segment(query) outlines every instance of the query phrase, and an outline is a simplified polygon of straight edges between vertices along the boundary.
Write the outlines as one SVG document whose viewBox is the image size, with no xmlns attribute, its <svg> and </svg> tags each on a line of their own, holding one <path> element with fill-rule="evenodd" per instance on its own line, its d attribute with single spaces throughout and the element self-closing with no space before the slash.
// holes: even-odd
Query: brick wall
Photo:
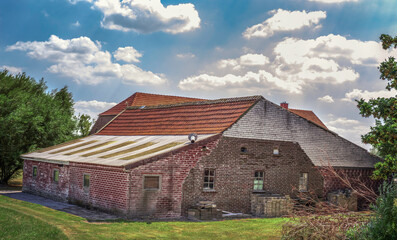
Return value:
<svg viewBox="0 0 397 240">
<path fill-rule="evenodd" d="M 160 218 L 171 217 L 181 217 L 182 191 L 182 187 L 186 178 L 189 173 L 190 169 L 194 167 L 199 159 L 210 154 L 216 148 L 219 138 L 217 137 L 210 141 L 205 143 L 197 142 L 187 149 L 149 163 L 135 167 L 130 170 L 131 185 L 130 206 L 130 216 L 148 216 Z M 161 189 L 157 191 L 147 190 L 143 190 L 143 180 L 145 175 L 158 175 L 161 179 Z M 206 149 L 202 149 L 204 145 Z"/>
<path fill-rule="evenodd" d="M 367 187 L 377 192 L 380 185 L 382 181 L 375 181 L 370 178 L 371 174 L 372 176 L 373 169 L 368 169 L 364 168 L 360 169 L 356 168 L 357 169 L 345 168 L 335 168 L 336 173 L 343 178 L 348 180 L 352 184 L 353 188 L 357 189 L 362 188 L 362 182 Z M 337 190 L 341 190 L 349 188 L 343 181 L 334 174 L 327 168 L 321 168 L 320 171 L 323 177 L 324 181 L 324 193 L 325 195 L 330 192 Z M 368 207 L 368 203 L 363 197 L 358 197 L 358 205 L 359 209 Z"/>
<path fill-rule="evenodd" d="M 24 161 L 23 178 L 23 191 L 32 193 L 53 199 L 62 201 L 66 201 L 69 193 L 69 171 L 70 169 L 68 165 L 61 165 L 53 163 L 42 162 L 26 160 Z M 58 183 L 54 182 L 53 177 L 53 173 L 54 169 L 59 169 L 59 179 Z M 33 178 L 33 166 L 37 166 L 37 176 Z"/>
<path fill-rule="evenodd" d="M 121 167 L 115 167 L 101 166 L 88 164 L 70 163 L 70 182 L 69 201 L 77 204 L 95 207 L 104 210 L 117 213 L 127 214 L 128 208 L 128 201 L 129 177 L 127 172 Z M 88 189 L 83 186 L 83 175 L 87 173 L 90 177 L 90 185 Z"/>
<path fill-rule="evenodd" d="M 183 186 L 183 214 L 186 214 L 188 208 L 194 206 L 197 202 L 206 200 L 215 202 L 217 207 L 227 211 L 236 212 L 250 213 L 251 209 L 251 194 L 253 194 L 254 175 L 256 171 L 264 171 L 264 188 L 265 192 L 294 196 L 292 189 L 298 188 L 300 172 L 308 172 L 308 186 L 309 190 L 313 190 L 320 195 L 322 194 L 322 179 L 321 175 L 297 143 L 278 141 L 271 141 L 241 138 L 222 137 L 216 149 L 208 156 L 202 158 L 190 172 Z M 215 169 L 215 186 L 214 191 L 203 191 L 204 168 Z M 273 156 L 273 150 L 276 146 L 280 152 L 280 156 Z M 241 147 L 247 147 L 247 153 L 241 153 Z"/>
</svg>

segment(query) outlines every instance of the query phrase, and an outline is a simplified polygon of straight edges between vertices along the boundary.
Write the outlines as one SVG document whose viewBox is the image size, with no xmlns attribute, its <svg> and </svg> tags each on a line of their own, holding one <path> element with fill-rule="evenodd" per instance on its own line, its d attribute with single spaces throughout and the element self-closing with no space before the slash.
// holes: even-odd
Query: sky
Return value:
<svg viewBox="0 0 397 240">
<path fill-rule="evenodd" d="M 361 143 L 361 135 L 367 133 L 375 119 L 361 117 L 354 99 L 396 96 L 396 92 L 385 90 L 386 82 L 379 79 L 378 65 L 390 56 L 397 57 L 397 50 L 383 50 L 379 41 L 380 33 L 397 36 L 397 1 L 389 0 L 202 0 L 167 1 L 153 0 L 1 0 L 0 5 L 0 70 L 6 68 L 12 74 L 23 72 L 37 80 L 44 78 L 49 89 L 60 89 L 66 85 L 73 94 L 76 113 L 84 113 L 94 117 L 136 92 L 141 92 L 212 99 L 243 96 L 260 95 L 275 103 L 288 102 L 290 108 L 313 110 L 330 130 L 365 148 L 371 148 Z"/>
</svg>

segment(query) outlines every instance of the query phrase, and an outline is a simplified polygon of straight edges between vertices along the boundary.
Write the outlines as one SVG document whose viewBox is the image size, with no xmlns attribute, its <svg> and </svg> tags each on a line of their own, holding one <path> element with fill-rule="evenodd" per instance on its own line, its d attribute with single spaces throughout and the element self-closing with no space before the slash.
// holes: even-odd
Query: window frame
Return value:
<svg viewBox="0 0 397 240">
<path fill-rule="evenodd" d="M 90 174 L 84 173 L 83 174 L 83 188 L 85 189 L 89 189 L 90 187 Z M 88 186 L 86 186 L 86 180 L 85 176 L 88 176 Z"/>
<path fill-rule="evenodd" d="M 273 149 L 273 153 L 272 151 L 273 156 L 280 156 L 280 150 L 279 146 L 274 146 Z"/>
<path fill-rule="evenodd" d="M 309 176 L 308 172 L 301 172 L 299 176 L 299 180 L 298 187 L 300 192 L 307 192 L 308 190 L 308 176 Z"/>
<path fill-rule="evenodd" d="M 143 174 L 142 187 L 144 191 L 159 191 L 161 190 L 162 180 L 162 176 L 157 174 L 145 174 L 144 176 Z M 158 177 L 158 188 L 145 188 L 146 177 Z"/>
<path fill-rule="evenodd" d="M 215 191 L 215 183 L 216 173 L 216 169 L 212 168 L 205 168 L 203 174 L 203 191 Z M 206 176 L 206 172 L 207 170 L 209 174 L 207 175 Z M 208 179 L 206 182 L 206 178 Z M 212 177 L 212 181 L 210 180 Z M 212 188 L 210 187 L 212 184 Z M 211 174 L 212 172 L 212 176 Z M 207 184 L 207 188 L 206 186 Z"/>
<path fill-rule="evenodd" d="M 264 191 L 264 187 L 265 173 L 263 170 L 256 170 L 254 173 L 253 190 L 253 191 L 260 192 Z M 259 189 L 255 187 L 257 186 L 260 186 L 260 184 L 257 184 L 256 181 L 262 181 L 261 186 L 263 186 Z M 259 175 L 263 175 L 258 177 L 257 178 L 257 173 L 262 173 Z"/>
<path fill-rule="evenodd" d="M 57 184 L 59 183 L 60 174 L 60 170 L 58 169 L 53 169 L 53 175 L 52 173 L 53 182 Z M 58 173 L 57 180 L 56 179 L 55 175 L 56 171 Z"/>
<path fill-rule="evenodd" d="M 35 165 L 33 165 L 32 172 L 32 176 L 33 178 L 37 178 L 38 174 L 38 167 Z M 35 171 L 36 168 L 36 173 Z"/>
</svg>

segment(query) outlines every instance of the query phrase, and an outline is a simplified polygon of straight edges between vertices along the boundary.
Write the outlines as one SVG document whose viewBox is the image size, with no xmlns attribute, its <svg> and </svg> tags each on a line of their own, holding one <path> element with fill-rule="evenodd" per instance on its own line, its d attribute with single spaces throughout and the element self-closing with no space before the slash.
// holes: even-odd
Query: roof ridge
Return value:
<svg viewBox="0 0 397 240">
<path fill-rule="evenodd" d="M 197 99 L 199 98 L 194 97 L 178 96 L 174 95 L 158 94 L 153 93 L 139 92 L 135 92 L 134 95 L 136 94 L 143 95 L 149 95 L 162 96 L 171 97 L 184 98 Z M 202 99 L 205 100 L 207 99 Z"/>
<path fill-rule="evenodd" d="M 304 111 L 308 111 L 313 112 L 313 110 L 300 109 L 292 108 L 288 108 L 288 110 L 293 110 Z"/>
<path fill-rule="evenodd" d="M 227 103 L 236 102 L 258 100 L 264 97 L 259 95 L 255 95 L 253 96 L 240 97 L 230 98 L 225 98 L 210 100 L 197 101 L 180 103 L 172 104 L 161 105 L 145 106 L 129 106 L 126 108 L 127 110 L 136 109 L 153 109 L 166 108 L 183 106 L 196 105 L 206 105 L 223 103 Z"/>
</svg>

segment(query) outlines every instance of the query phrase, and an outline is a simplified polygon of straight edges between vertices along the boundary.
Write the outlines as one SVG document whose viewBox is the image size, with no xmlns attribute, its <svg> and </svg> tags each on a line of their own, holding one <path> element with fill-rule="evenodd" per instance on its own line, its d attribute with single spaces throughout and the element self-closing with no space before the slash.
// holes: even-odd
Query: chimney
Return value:
<svg viewBox="0 0 397 240">
<path fill-rule="evenodd" d="M 286 109 L 288 109 L 288 103 L 287 102 L 283 102 L 279 104 L 281 105 L 280 106 Z"/>
</svg>

